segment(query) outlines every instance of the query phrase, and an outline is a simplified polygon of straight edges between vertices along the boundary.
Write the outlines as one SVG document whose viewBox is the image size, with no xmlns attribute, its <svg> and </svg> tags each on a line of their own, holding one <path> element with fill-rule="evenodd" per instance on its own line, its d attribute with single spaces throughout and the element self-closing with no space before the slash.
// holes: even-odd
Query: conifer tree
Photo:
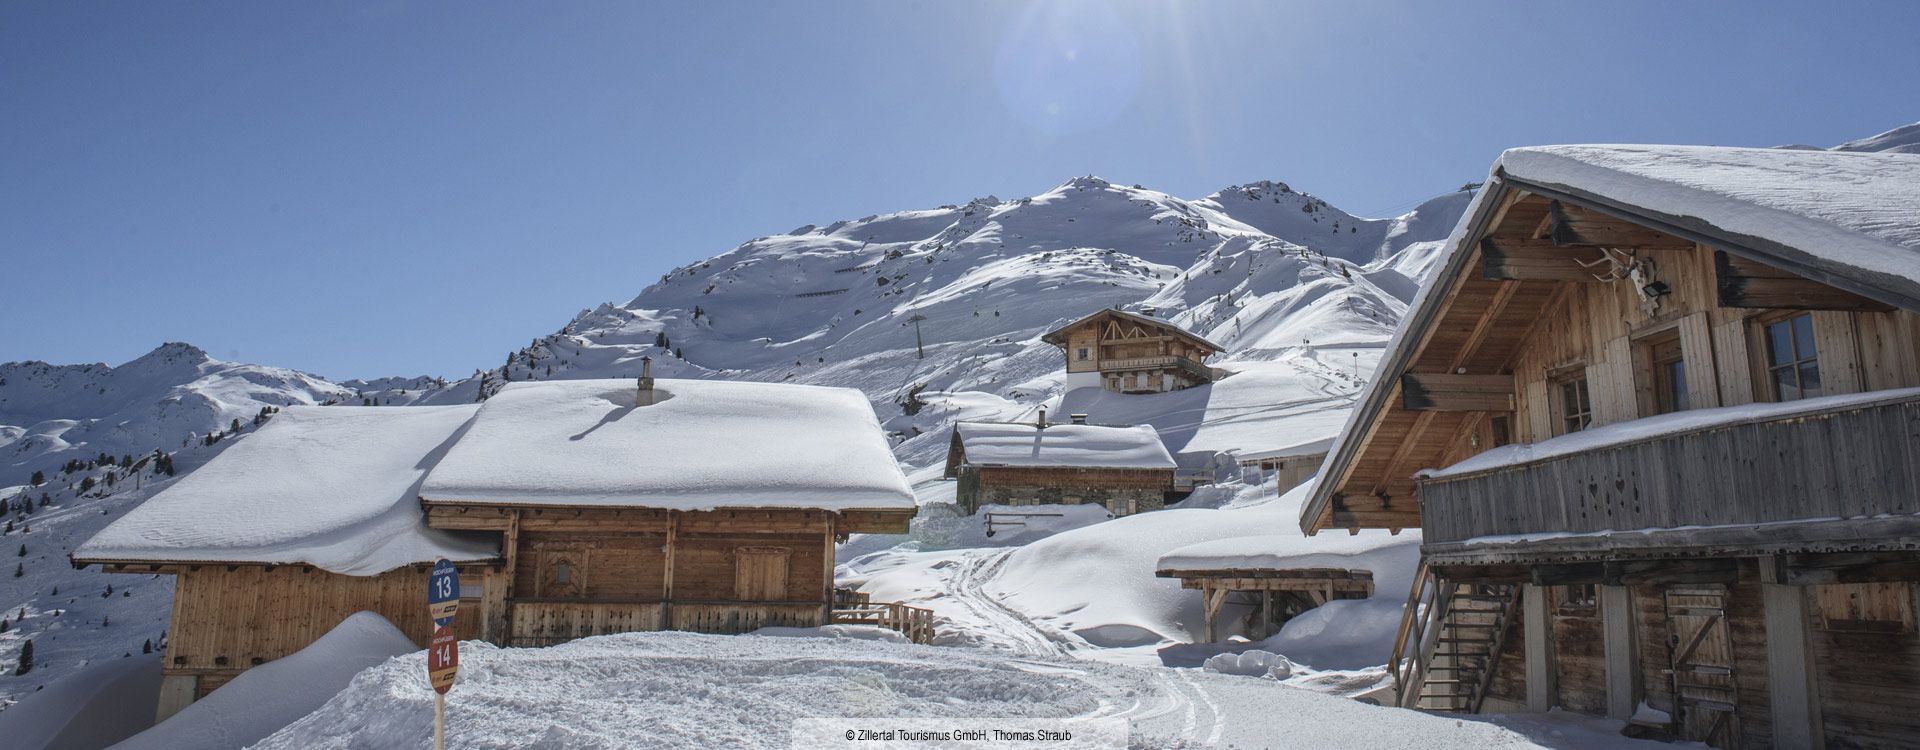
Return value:
<svg viewBox="0 0 1920 750">
<path fill-rule="evenodd" d="M 32 640 L 27 640 L 23 646 L 18 659 L 18 663 L 14 673 L 17 676 L 26 674 L 32 670 L 33 666 L 33 644 Z"/>
<path fill-rule="evenodd" d="M 30 481 L 33 486 L 39 486 L 45 483 L 45 476 L 43 471 L 34 471 Z"/>
<path fill-rule="evenodd" d="M 153 647 L 151 639 L 148 639 L 143 642 L 142 654 L 149 654 L 153 652 Z"/>
</svg>

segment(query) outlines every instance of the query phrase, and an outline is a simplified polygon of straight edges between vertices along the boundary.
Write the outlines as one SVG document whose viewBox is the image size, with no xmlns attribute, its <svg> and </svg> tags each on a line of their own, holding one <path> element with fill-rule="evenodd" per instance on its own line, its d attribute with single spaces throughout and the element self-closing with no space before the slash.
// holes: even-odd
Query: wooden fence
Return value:
<svg viewBox="0 0 1920 750">
<path fill-rule="evenodd" d="M 875 626 L 900 632 L 912 642 L 922 644 L 930 644 L 935 636 L 932 610 L 897 603 L 865 601 L 865 594 L 861 594 L 861 603 L 852 603 L 842 606 L 837 603 L 832 613 L 832 623 Z"/>
</svg>

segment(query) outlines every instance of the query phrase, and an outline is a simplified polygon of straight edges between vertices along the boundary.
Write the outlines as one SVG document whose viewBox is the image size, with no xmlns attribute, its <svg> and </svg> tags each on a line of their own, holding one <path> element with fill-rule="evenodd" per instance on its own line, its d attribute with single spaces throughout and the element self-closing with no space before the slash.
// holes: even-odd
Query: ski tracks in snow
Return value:
<svg viewBox="0 0 1920 750">
<path fill-rule="evenodd" d="M 1000 601 L 985 588 L 995 580 L 1013 550 L 978 550 L 969 555 L 950 578 L 950 600 L 967 611 L 968 617 L 989 643 L 1026 655 L 1072 658 L 1075 651 L 1092 647 L 1073 634 L 1062 632 L 1038 623 Z M 1147 668 L 1133 700 L 1123 707 L 1107 701 L 1099 715 L 1125 718 L 1151 734 L 1189 739 L 1211 745 L 1220 743 L 1230 717 L 1187 670 L 1171 668 Z"/>
<path fill-rule="evenodd" d="M 997 597 L 984 590 L 997 576 L 1014 550 L 978 550 L 968 555 L 953 575 L 948 590 L 953 601 L 965 609 L 982 629 L 982 634 L 991 643 L 1025 654 L 1053 656 L 1070 656 L 1072 650 L 1085 645 L 1077 637 L 1037 624 L 1023 614 L 1001 603 Z"/>
</svg>

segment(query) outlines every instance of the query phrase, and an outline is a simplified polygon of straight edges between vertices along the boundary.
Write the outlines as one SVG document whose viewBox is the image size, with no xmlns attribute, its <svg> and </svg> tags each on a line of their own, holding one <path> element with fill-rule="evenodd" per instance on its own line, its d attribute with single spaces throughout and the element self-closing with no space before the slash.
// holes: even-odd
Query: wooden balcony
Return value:
<svg viewBox="0 0 1920 750">
<path fill-rule="evenodd" d="M 1211 370 L 1205 366 L 1185 357 L 1170 355 L 1116 359 L 1104 359 L 1099 362 L 1099 369 L 1103 372 L 1119 372 L 1162 369 L 1167 368 L 1179 369 L 1202 379 L 1211 379 Z"/>
<path fill-rule="evenodd" d="M 1421 515 L 1427 554 L 1462 562 L 1512 562 L 1621 556 L 1635 549 L 1717 556 L 1821 550 L 1872 550 L 1920 543 L 1920 396 L 1911 390 L 1887 392 L 1886 398 L 1853 399 L 1821 410 L 1774 406 L 1775 414 L 1743 418 L 1745 411 L 1725 410 L 1726 420 L 1689 412 L 1660 418 L 1693 419 L 1700 427 L 1650 431 L 1651 437 L 1606 441 L 1594 448 L 1468 473 L 1419 480 Z"/>
</svg>

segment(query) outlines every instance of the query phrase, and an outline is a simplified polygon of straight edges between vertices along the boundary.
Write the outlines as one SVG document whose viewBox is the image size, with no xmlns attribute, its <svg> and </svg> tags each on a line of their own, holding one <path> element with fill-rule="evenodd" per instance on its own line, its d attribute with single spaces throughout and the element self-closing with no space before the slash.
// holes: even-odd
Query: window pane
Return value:
<svg viewBox="0 0 1920 750">
<path fill-rule="evenodd" d="M 1765 326 L 1768 343 L 1768 358 L 1771 365 L 1781 365 L 1792 361 L 1792 355 L 1790 326 L 1787 320 Z"/>
<path fill-rule="evenodd" d="M 1817 362 L 1811 361 L 1799 366 L 1799 377 L 1803 396 L 1809 397 L 1821 395 L 1822 386 Z"/>
<path fill-rule="evenodd" d="M 1794 400 L 1801 397 L 1794 367 L 1789 366 L 1776 369 L 1771 371 L 1776 400 L 1783 401 Z"/>
<path fill-rule="evenodd" d="M 1801 360 L 1814 359 L 1816 354 L 1810 315 L 1800 315 L 1791 319 L 1793 334 L 1796 345 L 1797 358 Z"/>
</svg>

